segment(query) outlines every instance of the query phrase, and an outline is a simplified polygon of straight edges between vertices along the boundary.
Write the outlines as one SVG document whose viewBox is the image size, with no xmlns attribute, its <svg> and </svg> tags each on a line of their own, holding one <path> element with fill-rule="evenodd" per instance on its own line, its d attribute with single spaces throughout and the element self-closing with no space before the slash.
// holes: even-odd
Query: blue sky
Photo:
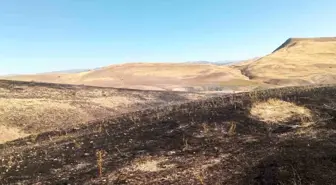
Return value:
<svg viewBox="0 0 336 185">
<path fill-rule="evenodd" d="M 297 37 L 336 36 L 336 10 L 336 1 L 332 0 L 285 0 L 279 1 L 259 0 L 137 0 L 9 0 L 0 1 L 0 74 L 36 73 L 69 69 L 93 68 L 117 63 L 132 62 L 179 62 L 199 60 L 217 61 L 243 59 L 251 58 L 268 54 L 288 38 Z"/>
</svg>

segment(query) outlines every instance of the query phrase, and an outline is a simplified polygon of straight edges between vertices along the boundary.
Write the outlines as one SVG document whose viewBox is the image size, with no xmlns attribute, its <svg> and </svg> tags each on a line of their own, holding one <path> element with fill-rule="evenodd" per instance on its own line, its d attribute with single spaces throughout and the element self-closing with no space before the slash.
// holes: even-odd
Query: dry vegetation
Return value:
<svg viewBox="0 0 336 185">
<path fill-rule="evenodd" d="M 31 134 L 35 134 L 51 130 L 75 128 L 88 122 L 118 115 L 128 112 L 160 105 L 189 101 L 201 98 L 207 96 L 203 94 L 171 92 L 141 91 L 107 88 L 103 88 L 79 86 L 72 86 L 52 84 L 43 84 L 22 82 L 6 81 L 0 81 L 0 126 L 1 130 L 0 143 L 22 137 Z"/>
<path fill-rule="evenodd" d="M 2 77 L 6 79 L 43 82 L 92 85 L 97 86 L 114 87 L 150 90 L 172 90 L 185 87 L 212 84 L 217 84 L 220 82 L 234 80 L 249 80 L 246 76 L 242 75 L 240 71 L 226 66 L 221 66 L 206 64 L 173 63 L 129 63 L 127 64 L 113 65 L 91 71 L 72 74 L 52 74 L 30 75 L 23 75 L 6 77 Z"/>
<path fill-rule="evenodd" d="M 311 119 L 312 115 L 311 111 L 307 108 L 302 106 L 299 106 L 293 103 L 277 99 L 270 99 L 266 101 L 254 103 L 251 109 L 251 115 L 257 117 L 257 119 L 261 120 L 267 123 L 273 124 L 285 122 L 294 121 L 289 119 L 297 118 L 306 119 Z"/>
<path fill-rule="evenodd" d="M 161 91 L 145 91 L 97 87 L 11 81 L 0 80 L 0 144 L 0 184 L 170 184 L 287 184 L 291 185 L 312 184 L 336 184 L 336 85 L 327 85 L 278 88 L 287 85 L 327 84 L 336 82 L 336 38 L 316 38 L 314 39 L 289 39 L 271 54 L 267 56 L 231 66 L 222 66 L 195 64 L 157 64 L 139 63 L 114 65 L 91 71 L 72 74 L 51 74 L 16 76 L 7 78 L 28 81 L 38 81 L 120 87 L 143 89 L 201 91 L 250 91 L 234 94 L 213 94 Z M 276 85 L 277 89 L 266 89 Z"/>
<path fill-rule="evenodd" d="M 249 77 L 250 79 L 262 81 L 266 83 L 277 85 L 295 85 L 318 84 L 325 84 L 336 83 L 336 42 L 336 38 L 325 38 L 297 39 L 289 39 L 272 53 L 255 61 L 241 65 L 235 67 L 242 70 L 243 74 Z"/>
<path fill-rule="evenodd" d="M 224 95 L 196 101 L 144 110 L 94 122 L 76 129 L 48 132 L 14 141 L 0 145 L 0 184 L 14 183 L 29 184 L 294 184 L 334 184 L 336 174 L 336 122 L 335 118 L 336 112 L 336 86 L 311 87 L 307 86 L 241 93 L 234 95 Z"/>
<path fill-rule="evenodd" d="M 33 75 L 24 75 L 1 77 L 7 79 L 28 81 L 62 83 L 69 84 L 79 84 L 99 86 L 137 89 L 148 90 L 171 90 L 184 91 L 189 87 L 201 87 L 211 85 L 219 86 L 225 84 L 236 90 L 250 90 L 257 87 L 289 86 L 336 83 L 336 38 L 306 38 L 304 39 L 294 38 L 289 39 L 272 53 L 260 58 L 256 58 L 227 66 L 223 65 L 180 63 L 133 63 L 113 65 L 90 71 L 75 73 L 63 73 L 57 74 L 53 73 Z"/>
</svg>

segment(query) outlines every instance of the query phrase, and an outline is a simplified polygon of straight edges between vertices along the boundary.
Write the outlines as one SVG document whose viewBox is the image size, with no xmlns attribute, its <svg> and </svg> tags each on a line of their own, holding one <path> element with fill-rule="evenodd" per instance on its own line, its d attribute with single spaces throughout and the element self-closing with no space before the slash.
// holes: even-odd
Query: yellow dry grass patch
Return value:
<svg viewBox="0 0 336 185">
<path fill-rule="evenodd" d="M 110 97 L 104 98 L 106 97 L 98 98 L 93 98 L 89 100 L 94 103 L 95 103 L 108 108 L 117 108 L 121 106 L 126 107 L 139 102 L 138 99 L 130 97 L 122 96 L 112 96 L 114 97 Z"/>
<path fill-rule="evenodd" d="M 156 158 L 158 157 L 153 157 L 145 156 L 134 160 L 129 166 L 125 166 L 125 167 L 121 169 L 121 171 L 126 172 L 131 172 L 129 171 L 135 172 L 133 171 L 150 172 L 156 172 L 166 170 L 168 170 L 176 166 L 175 164 L 163 164 L 163 163 L 168 161 L 168 159 L 162 157 Z M 110 174 L 113 175 L 113 174 L 114 173 Z"/>
<path fill-rule="evenodd" d="M 135 170 L 137 170 L 145 172 L 155 172 L 159 171 L 166 170 L 173 167 L 175 165 L 167 165 L 163 167 L 160 166 L 160 164 L 168 160 L 165 159 L 151 159 L 149 160 L 137 163 L 136 163 L 131 167 Z"/>
<path fill-rule="evenodd" d="M 14 127 L 4 126 L 6 125 L 0 125 L 0 144 L 9 141 L 13 140 L 27 136 L 29 135 L 25 133 L 19 129 Z"/>
<path fill-rule="evenodd" d="M 269 99 L 268 101 L 255 103 L 252 107 L 250 113 L 252 116 L 257 118 L 262 121 L 269 123 L 275 124 L 280 122 L 284 122 L 292 120 L 294 118 L 298 118 L 302 120 L 303 121 L 307 120 L 311 120 L 312 116 L 312 114 L 310 110 L 304 107 L 296 105 L 293 103 L 284 101 L 277 99 Z"/>
<path fill-rule="evenodd" d="M 0 125 L 4 125 L 10 127 L 18 127 L 25 130 L 25 131 L 34 132 L 41 130 L 48 130 L 54 128 L 62 128 L 65 126 L 71 125 L 89 120 L 88 114 L 80 109 L 78 109 L 66 102 L 59 102 L 46 99 L 0 99 Z"/>
</svg>

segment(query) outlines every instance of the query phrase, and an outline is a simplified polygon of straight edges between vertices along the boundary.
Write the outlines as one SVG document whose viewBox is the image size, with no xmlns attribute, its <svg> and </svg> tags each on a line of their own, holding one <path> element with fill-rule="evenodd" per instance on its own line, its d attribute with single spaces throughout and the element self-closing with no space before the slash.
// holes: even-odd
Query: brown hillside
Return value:
<svg viewBox="0 0 336 185">
<path fill-rule="evenodd" d="M 281 49 L 293 44 L 293 43 L 301 41 L 312 41 L 323 42 L 336 41 L 336 37 L 317 37 L 315 38 L 290 38 L 288 39 L 281 45 L 276 49 L 273 52 L 273 53 Z"/>
<path fill-rule="evenodd" d="M 294 39 L 289 39 L 272 53 L 255 61 L 239 67 L 245 75 L 254 80 L 260 80 L 269 83 L 279 85 L 293 85 L 316 84 L 321 84 L 336 83 L 336 38 L 292 38 Z"/>
<path fill-rule="evenodd" d="M 265 86 L 264 82 L 271 85 L 296 85 L 319 84 L 327 84 L 336 82 L 336 37 L 328 38 L 290 38 L 273 52 L 265 57 L 248 60 L 241 63 L 221 66 L 209 64 L 177 63 L 129 63 L 109 66 L 94 70 L 84 72 L 68 74 L 51 74 L 23 75 L 4 77 L 2 78 L 6 79 L 27 81 L 48 82 L 70 84 L 80 84 L 97 86 L 127 88 L 149 90 L 182 90 L 191 87 L 214 85 L 226 87 L 234 85 L 238 86 L 251 87 Z"/>
<path fill-rule="evenodd" d="M 72 74 L 52 74 L 30 75 L 24 75 L 5 77 L 4 78 L 14 80 L 46 82 L 73 84 L 79 84 L 99 86 L 127 88 L 161 90 L 171 90 L 175 88 L 190 86 L 212 84 L 217 84 L 234 80 L 249 80 L 246 76 L 242 75 L 240 71 L 236 69 L 233 69 L 227 66 L 221 66 L 206 64 L 171 63 L 126 63 L 128 64 L 113 65 L 95 70 Z"/>
</svg>

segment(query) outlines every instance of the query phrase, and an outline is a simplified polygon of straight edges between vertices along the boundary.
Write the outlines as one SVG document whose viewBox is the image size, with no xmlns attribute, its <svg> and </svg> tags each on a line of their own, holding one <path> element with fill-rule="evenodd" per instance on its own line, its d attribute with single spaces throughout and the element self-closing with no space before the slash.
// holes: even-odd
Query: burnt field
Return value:
<svg viewBox="0 0 336 185">
<path fill-rule="evenodd" d="M 204 100 L 200 100 L 184 103 L 145 109 L 136 112 L 128 113 L 112 118 L 107 118 L 77 127 L 45 132 L 8 142 L 0 145 L 0 184 L 294 184 L 333 184 L 336 180 L 336 86 L 307 86 L 276 89 L 210 97 Z"/>
<path fill-rule="evenodd" d="M 115 117 L 126 113 L 162 105 L 168 105 L 200 99 L 214 95 L 201 93 L 176 92 L 168 91 L 149 91 L 87 86 L 45 83 L 27 82 L 0 80 L 0 143 L 2 143 L 30 135 L 38 134 L 43 132 L 76 128 L 82 126 L 100 119 Z"/>
</svg>

